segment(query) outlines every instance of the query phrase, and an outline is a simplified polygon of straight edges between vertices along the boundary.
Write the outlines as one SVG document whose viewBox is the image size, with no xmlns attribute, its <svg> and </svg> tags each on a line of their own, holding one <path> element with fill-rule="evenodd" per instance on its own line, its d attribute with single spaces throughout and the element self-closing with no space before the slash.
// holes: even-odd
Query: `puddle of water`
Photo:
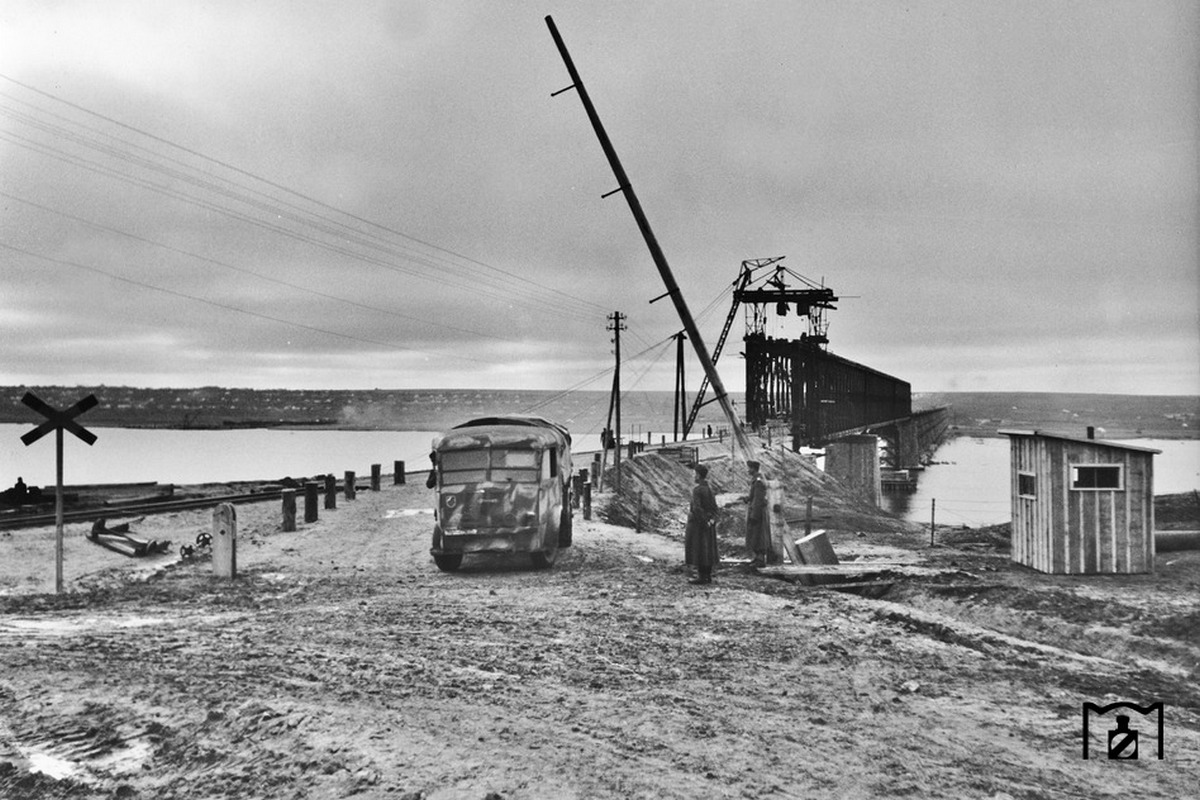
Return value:
<svg viewBox="0 0 1200 800">
<path fill-rule="evenodd" d="M 134 617 L 107 619 L 91 617 L 80 619 L 11 619 L 0 622 L 0 635 L 18 635 L 22 633 L 31 633 L 47 635 L 68 635 L 84 631 L 92 631 L 108 628 L 138 628 L 164 624 L 168 622 L 167 618 L 155 617 Z"/>
<path fill-rule="evenodd" d="M 56 755 L 37 745 L 31 745 L 19 748 L 29 764 L 31 770 L 59 780 L 69 778 L 87 781 L 95 776 L 89 775 L 88 770 L 99 770 L 112 775 L 127 774 L 141 770 L 152 753 L 151 743 L 144 741 L 135 741 L 124 747 L 98 758 L 87 760 L 86 765 Z"/>
<path fill-rule="evenodd" d="M 384 515 L 384 519 L 391 519 L 403 517 L 422 515 L 432 515 L 435 509 L 429 508 L 421 508 L 419 509 L 398 509 L 387 510 Z"/>
<path fill-rule="evenodd" d="M 49 753 L 37 747 L 27 747 L 25 755 L 29 762 L 31 771 L 39 772 L 56 779 L 63 779 L 80 775 L 80 770 L 77 764 Z"/>
</svg>

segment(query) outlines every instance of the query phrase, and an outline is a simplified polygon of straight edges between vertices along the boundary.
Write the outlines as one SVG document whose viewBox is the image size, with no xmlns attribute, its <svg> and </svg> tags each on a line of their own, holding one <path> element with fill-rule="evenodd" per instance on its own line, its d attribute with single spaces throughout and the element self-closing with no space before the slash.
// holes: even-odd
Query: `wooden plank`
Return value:
<svg viewBox="0 0 1200 800">
<path fill-rule="evenodd" d="M 793 564 L 801 564 L 805 562 L 796 547 L 789 532 L 783 504 L 784 498 L 782 486 L 778 480 L 767 481 L 767 503 L 768 507 L 771 542 L 771 555 L 773 559 L 777 555 L 781 562 L 784 552 Z"/>
<path fill-rule="evenodd" d="M 758 570 L 759 574 L 782 577 L 787 576 L 812 576 L 816 577 L 831 576 L 850 576 L 883 573 L 917 576 L 928 576 L 955 573 L 961 571 L 956 569 L 946 569 L 916 565 L 896 563 L 856 562 L 849 562 L 832 565 L 782 565 L 765 567 Z"/>
</svg>

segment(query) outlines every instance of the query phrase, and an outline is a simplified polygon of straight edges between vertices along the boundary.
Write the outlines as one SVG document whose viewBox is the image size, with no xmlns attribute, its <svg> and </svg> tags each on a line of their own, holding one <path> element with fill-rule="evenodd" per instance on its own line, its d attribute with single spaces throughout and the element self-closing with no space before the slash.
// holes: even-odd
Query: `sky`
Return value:
<svg viewBox="0 0 1200 800">
<path fill-rule="evenodd" d="M 1197 136 L 1200 119 L 1200 3 L 1160 0 L 666 2 L 318 2 L 2 0 L 0 25 L 0 384 L 338 389 L 509 388 L 608 390 L 615 357 L 611 315 L 621 313 L 622 385 L 650 390 L 674 387 L 676 314 L 645 243 L 617 185 L 575 91 L 551 95 L 571 83 L 543 17 L 552 15 L 710 351 L 731 311 L 730 290 L 744 259 L 772 258 L 841 298 L 827 317 L 831 352 L 910 382 L 914 392 L 991 391 L 1200 394 L 1200 267 Z M 744 388 L 741 308 L 717 368 L 730 392 Z M 768 334 L 796 338 L 802 328 L 795 317 L 768 319 Z M 684 372 L 693 392 L 703 373 L 691 355 Z"/>
</svg>

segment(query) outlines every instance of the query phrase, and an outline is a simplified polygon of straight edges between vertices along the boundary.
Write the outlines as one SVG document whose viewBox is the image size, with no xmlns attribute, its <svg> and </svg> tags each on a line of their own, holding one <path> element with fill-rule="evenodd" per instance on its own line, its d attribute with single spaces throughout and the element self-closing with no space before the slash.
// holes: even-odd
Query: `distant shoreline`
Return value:
<svg viewBox="0 0 1200 800">
<path fill-rule="evenodd" d="M 46 387 L 0 386 L 0 423 L 39 423 L 39 416 L 20 402 L 27 390 L 56 407 L 67 407 L 88 394 L 95 394 L 100 403 L 78 419 L 86 427 L 204 430 L 268 429 L 370 431 L 439 431 L 478 416 L 513 413 L 533 413 L 559 421 L 580 432 L 599 432 L 607 422 L 609 391 L 491 390 L 259 390 L 206 387 L 195 389 L 147 389 L 105 386 Z M 951 430 L 959 435 L 997 438 L 1001 429 L 1029 429 L 1083 437 L 1090 426 L 1101 439 L 1200 439 L 1200 397 L 1168 395 L 1117 395 L 1020 392 L 914 392 L 914 410 L 949 406 Z M 630 390 L 622 394 L 622 427 L 624 436 L 671 435 L 674 430 L 674 392 Z M 694 429 L 728 427 L 715 403 L 702 407 Z M 736 410 L 741 410 L 744 399 L 740 393 L 730 393 Z"/>
</svg>

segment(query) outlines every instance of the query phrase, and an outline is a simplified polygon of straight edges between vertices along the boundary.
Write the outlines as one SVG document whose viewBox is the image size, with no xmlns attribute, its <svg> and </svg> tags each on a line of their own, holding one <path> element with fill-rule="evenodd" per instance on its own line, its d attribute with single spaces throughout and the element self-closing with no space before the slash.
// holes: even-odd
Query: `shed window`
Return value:
<svg viewBox="0 0 1200 800">
<path fill-rule="evenodd" d="M 1079 465 L 1071 467 L 1071 490 L 1123 490 L 1123 469 L 1121 465 Z"/>
<path fill-rule="evenodd" d="M 1036 498 L 1036 477 L 1033 473 L 1023 472 L 1018 472 L 1018 495 L 1022 497 Z"/>
</svg>

